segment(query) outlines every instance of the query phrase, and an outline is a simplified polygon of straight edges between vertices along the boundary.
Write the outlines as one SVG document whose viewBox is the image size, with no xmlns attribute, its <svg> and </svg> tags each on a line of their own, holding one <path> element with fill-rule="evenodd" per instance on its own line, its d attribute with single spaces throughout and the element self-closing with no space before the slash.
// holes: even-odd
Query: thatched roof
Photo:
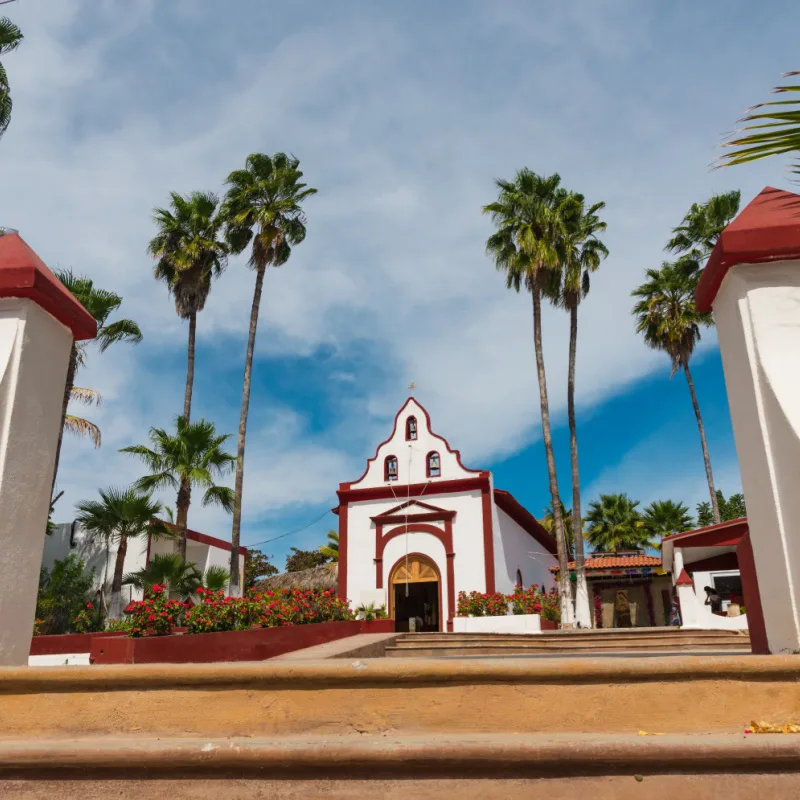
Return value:
<svg viewBox="0 0 800 800">
<path fill-rule="evenodd" d="M 285 588 L 307 590 L 311 589 L 322 590 L 337 590 L 338 563 L 329 563 L 315 568 L 283 573 L 256 582 L 253 588 L 257 591 L 276 590 Z"/>
</svg>

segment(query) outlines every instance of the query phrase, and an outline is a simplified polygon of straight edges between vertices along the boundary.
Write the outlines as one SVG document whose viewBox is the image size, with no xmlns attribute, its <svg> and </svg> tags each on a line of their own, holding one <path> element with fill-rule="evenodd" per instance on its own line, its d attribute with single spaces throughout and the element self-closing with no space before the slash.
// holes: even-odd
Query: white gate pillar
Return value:
<svg viewBox="0 0 800 800">
<path fill-rule="evenodd" d="M 0 236 L 0 621 L 0 665 L 27 665 L 46 526 L 48 517 L 54 465 L 68 363 L 73 339 L 90 339 L 96 335 L 96 322 L 16 233 Z"/>
<path fill-rule="evenodd" d="M 712 310 L 718 334 L 728 397 L 744 491 L 752 546 L 768 644 L 772 653 L 800 652 L 800 195 L 772 188 L 765 188 L 722 233 L 704 271 L 697 290 L 697 309 L 704 312 Z"/>
</svg>

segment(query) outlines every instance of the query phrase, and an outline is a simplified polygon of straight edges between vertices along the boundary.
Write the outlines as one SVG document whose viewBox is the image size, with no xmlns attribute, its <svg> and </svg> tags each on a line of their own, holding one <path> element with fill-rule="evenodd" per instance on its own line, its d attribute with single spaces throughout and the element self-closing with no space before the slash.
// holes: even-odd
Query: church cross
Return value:
<svg viewBox="0 0 800 800">
<path fill-rule="evenodd" d="M 414 396 L 414 392 L 417 387 L 416 383 L 412 380 L 412 381 L 408 387 L 411 392 L 412 397 Z"/>
</svg>

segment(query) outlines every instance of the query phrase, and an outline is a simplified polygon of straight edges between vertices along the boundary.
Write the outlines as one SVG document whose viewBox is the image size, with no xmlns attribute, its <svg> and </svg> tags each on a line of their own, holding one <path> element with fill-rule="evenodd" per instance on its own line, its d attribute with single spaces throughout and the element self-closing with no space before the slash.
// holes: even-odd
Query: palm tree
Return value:
<svg viewBox="0 0 800 800">
<path fill-rule="evenodd" d="M 591 502 L 586 519 L 587 526 L 586 537 L 596 552 L 612 552 L 639 549 L 655 546 L 649 537 L 650 532 L 637 508 L 640 502 L 631 500 L 627 494 L 601 494 L 599 501 Z"/>
<path fill-rule="evenodd" d="M 272 157 L 262 154 L 252 154 L 246 158 L 245 168 L 232 172 L 227 179 L 228 187 L 223 212 L 227 226 L 227 238 L 233 252 L 240 253 L 253 241 L 248 265 L 257 272 L 251 309 L 243 385 L 242 404 L 238 434 L 236 471 L 232 529 L 231 572 L 231 595 L 237 595 L 240 587 L 239 554 L 245 450 L 253 358 L 264 275 L 268 266 L 278 267 L 288 262 L 292 247 L 302 242 L 306 236 L 305 218 L 301 203 L 317 191 L 301 182 L 303 175 L 299 168 L 299 160 L 277 152 Z"/>
<path fill-rule="evenodd" d="M 673 229 L 673 235 L 666 247 L 667 251 L 684 256 L 681 263 L 692 266 L 698 272 L 711 253 L 722 232 L 736 215 L 739 210 L 741 195 L 740 191 L 736 190 L 714 195 L 702 204 L 694 203 L 684 217 L 680 225 Z"/>
<path fill-rule="evenodd" d="M 204 308 L 210 290 L 212 276 L 219 276 L 227 264 L 227 246 L 219 237 L 223 219 L 216 214 L 218 199 L 213 193 L 194 192 L 186 196 L 171 192 L 171 209 L 154 208 L 154 218 L 159 232 L 149 243 L 148 253 L 157 260 L 153 275 L 165 283 L 174 298 L 177 315 L 183 319 L 189 319 L 188 360 L 183 417 L 190 420 L 194 372 L 196 327 L 197 313 Z"/>
<path fill-rule="evenodd" d="M 75 276 L 71 270 L 55 270 L 56 277 L 87 310 L 97 322 L 97 335 L 94 340 L 102 353 L 112 345 L 119 342 L 138 344 L 143 337 L 137 323 L 129 319 L 120 319 L 109 322 L 109 317 L 122 305 L 122 298 L 113 292 L 95 287 L 93 280 L 87 277 Z M 100 439 L 99 430 L 85 421 L 74 422 L 77 418 L 68 421 L 68 406 L 71 399 L 87 399 L 74 396 L 73 390 L 77 370 L 85 364 L 88 343 L 73 343 L 68 368 L 62 408 L 62 423 L 60 427 L 53 474 L 53 487 L 55 483 L 59 463 L 64 427 L 74 432 L 89 435 L 97 445 Z"/>
<path fill-rule="evenodd" d="M 233 491 L 228 487 L 216 484 L 215 480 L 231 470 L 235 461 L 234 457 L 221 448 L 230 435 L 217 435 L 214 424 L 203 419 L 193 424 L 178 416 L 176 420 L 176 434 L 168 433 L 165 429 L 151 428 L 149 435 L 151 447 L 141 445 L 124 448 L 120 451 L 137 455 L 143 460 L 150 472 L 134 484 L 139 490 L 148 491 L 167 488 L 177 491 L 175 526 L 180 538 L 180 557 L 184 562 L 186 558 L 188 515 L 193 487 L 205 489 L 202 502 L 203 506 L 218 505 L 230 513 L 233 506 Z"/>
<path fill-rule="evenodd" d="M 326 545 L 320 546 L 319 550 L 324 555 L 332 562 L 338 562 L 339 558 L 339 535 L 337 531 L 332 530 L 327 533 L 328 541 Z"/>
<path fill-rule="evenodd" d="M 739 121 L 755 123 L 735 132 L 729 136 L 723 147 L 737 148 L 731 152 L 723 154 L 718 161 L 718 166 L 729 166 L 746 163 L 771 156 L 797 152 L 800 148 L 800 104 L 797 99 L 771 101 L 756 105 Z M 798 91 L 800 87 L 794 85 L 774 87 L 773 92 L 780 94 L 790 94 Z M 800 173 L 800 163 L 795 156 L 791 172 Z M 782 74 L 784 78 L 800 75 L 796 70 Z"/>
<path fill-rule="evenodd" d="M 77 520 L 86 531 L 118 544 L 114 572 L 111 589 L 111 599 L 109 610 L 109 619 L 119 619 L 122 613 L 121 592 L 124 564 L 128 542 L 132 538 L 147 536 L 156 538 L 170 536 L 166 528 L 153 523 L 161 509 L 161 504 L 150 495 L 132 487 L 123 489 L 113 488 L 99 491 L 101 501 L 84 501 L 76 505 L 78 512 Z"/>
<path fill-rule="evenodd" d="M 550 491 L 559 561 L 559 580 L 562 623 L 571 626 L 573 615 L 566 543 L 561 513 L 562 506 L 559 494 L 549 415 L 549 409 L 542 343 L 541 314 L 541 298 L 551 272 L 559 266 L 567 230 L 567 220 L 575 201 L 573 196 L 560 186 L 560 175 L 542 177 L 526 168 L 518 171 L 513 182 L 497 179 L 498 200 L 483 207 L 483 213 L 490 215 L 498 230 L 487 239 L 486 250 L 494 259 L 496 268 L 506 274 L 507 287 L 518 291 L 524 286 L 531 293 L 533 309 L 533 329 L 543 435 L 548 470 Z"/>
<path fill-rule="evenodd" d="M 684 370 L 690 392 L 699 431 L 708 486 L 715 524 L 720 522 L 720 514 L 703 422 L 689 365 L 694 348 L 701 338 L 700 325 L 710 325 L 711 315 L 697 312 L 695 305 L 696 278 L 686 274 L 679 264 L 664 263 L 660 270 L 652 269 L 647 270 L 647 282 L 633 291 L 631 296 L 640 298 L 632 310 L 637 320 L 637 332 L 642 333 L 648 346 L 668 353 L 672 363 L 671 378 L 679 368 Z"/>
<path fill-rule="evenodd" d="M 63 430 L 71 433 L 77 436 L 90 438 L 96 448 L 101 446 L 101 431 L 97 425 L 83 418 L 67 413 L 64 419 Z M 73 386 L 70 397 L 73 402 L 79 402 L 89 406 L 93 405 L 98 406 L 102 403 L 102 395 L 97 391 L 84 387 Z"/>
<path fill-rule="evenodd" d="M 567 548 L 568 559 L 573 560 L 575 556 L 575 542 L 573 517 L 571 509 L 565 509 L 562 502 L 561 511 L 561 516 Z M 545 506 L 545 514 L 541 522 L 542 526 L 554 537 L 555 526 L 554 517 L 551 505 Z"/>
<path fill-rule="evenodd" d="M 217 591 L 225 588 L 229 577 L 228 571 L 220 566 L 211 566 L 203 573 L 194 562 L 184 562 L 178 553 L 154 554 L 147 566 L 133 573 L 128 573 L 123 577 L 122 584 L 134 586 L 145 594 L 149 593 L 153 585 L 166 585 L 168 593 L 179 597 L 184 600 L 196 592 L 198 588 L 205 588 L 211 591 Z"/>
<path fill-rule="evenodd" d="M 671 500 L 658 500 L 650 503 L 644 510 L 642 518 L 651 535 L 657 537 L 659 541 L 664 537 L 676 533 L 691 530 L 695 524 L 687 506 L 681 503 L 676 503 Z"/>
<path fill-rule="evenodd" d="M 12 51 L 18 47 L 23 37 L 21 30 L 6 17 L 0 17 L 0 56 Z M 12 103 L 7 75 L 4 66 L 0 62 L 0 137 L 4 133 L 10 122 Z"/>
<path fill-rule="evenodd" d="M 570 316 L 570 331 L 567 396 L 572 478 L 572 507 L 576 520 L 581 518 L 580 481 L 575 403 L 575 378 L 579 304 L 590 290 L 590 275 L 598 270 L 602 260 L 608 256 L 608 250 L 596 236 L 606 230 L 606 223 L 599 219 L 598 212 L 605 208 L 605 203 L 601 202 L 586 208 L 583 196 L 575 193 L 564 239 L 560 273 L 554 273 L 554 280 L 551 284 L 549 294 L 555 304 L 567 310 Z M 592 627 L 592 615 L 586 578 L 584 544 L 582 535 L 575 537 L 576 587 L 575 598 L 576 620 L 580 627 Z"/>
</svg>

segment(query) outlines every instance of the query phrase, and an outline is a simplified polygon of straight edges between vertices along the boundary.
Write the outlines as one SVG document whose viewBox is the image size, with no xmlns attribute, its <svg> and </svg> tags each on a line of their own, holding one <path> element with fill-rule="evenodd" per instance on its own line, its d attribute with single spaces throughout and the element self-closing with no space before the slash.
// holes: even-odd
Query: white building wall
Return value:
<svg viewBox="0 0 800 800">
<path fill-rule="evenodd" d="M 483 538 L 482 499 L 480 490 L 442 495 L 420 496 L 419 501 L 444 509 L 457 511 L 452 524 L 453 535 L 455 591 L 485 591 L 485 578 Z M 371 521 L 372 517 L 396 507 L 406 501 L 408 497 L 398 492 L 398 498 L 354 502 L 348 508 L 347 594 L 352 604 L 357 606 L 366 601 L 362 599 L 362 592 L 375 589 L 375 524 Z M 405 535 L 390 541 L 384 553 L 384 568 L 391 569 L 389 548 L 400 543 L 405 554 Z M 415 537 L 427 534 L 408 533 L 410 552 L 416 551 L 412 543 Z M 446 564 L 436 561 L 444 576 Z M 425 510 L 411 506 L 411 513 L 419 513 Z M 444 531 L 444 523 L 430 523 Z M 384 533 L 397 525 L 386 525 Z"/>
<path fill-rule="evenodd" d="M 112 542 L 108 547 L 102 538 L 91 535 L 76 525 L 72 547 L 70 543 L 71 523 L 58 524 L 52 535 L 46 536 L 42 564 L 48 570 L 52 568 L 56 560 L 63 560 L 72 554 L 84 561 L 87 570 L 94 570 L 93 590 L 98 590 L 105 580 L 107 594 L 110 590 L 116 561 L 118 545 Z M 211 566 L 222 566 L 226 569 L 230 569 L 230 551 L 222 548 L 187 540 L 187 561 L 194 562 L 204 572 Z M 147 566 L 148 537 L 138 537 L 129 540 L 125 560 L 123 574 L 135 572 Z M 162 539 L 151 542 L 150 556 L 175 552 L 177 545 L 172 540 Z M 123 586 L 123 602 L 142 598 L 142 592 L 129 586 Z M 240 572 L 244 570 L 245 556 L 240 554 Z"/>
<path fill-rule="evenodd" d="M 556 582 L 549 568 L 557 564 L 557 559 L 506 513 L 494 505 L 495 524 L 494 529 L 494 550 L 496 591 L 507 594 L 513 592 L 516 582 L 517 569 L 521 572 L 525 589 L 534 583 L 549 589 Z"/>
</svg>

